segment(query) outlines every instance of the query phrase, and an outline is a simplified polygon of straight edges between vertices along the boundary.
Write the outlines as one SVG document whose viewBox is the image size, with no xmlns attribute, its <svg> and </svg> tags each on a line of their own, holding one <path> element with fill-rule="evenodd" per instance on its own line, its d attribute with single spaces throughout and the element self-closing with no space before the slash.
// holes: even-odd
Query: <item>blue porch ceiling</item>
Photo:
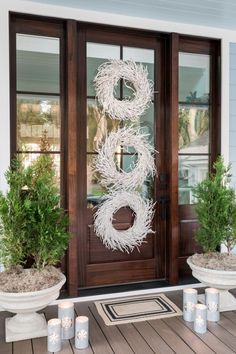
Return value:
<svg viewBox="0 0 236 354">
<path fill-rule="evenodd" d="M 153 0 L 82 0 L 27 0 L 29 1 L 47 4 L 61 5 L 67 7 L 111 13 L 138 17 L 152 19 L 178 22 L 182 23 L 208 26 L 236 30 L 236 0 Z"/>
</svg>

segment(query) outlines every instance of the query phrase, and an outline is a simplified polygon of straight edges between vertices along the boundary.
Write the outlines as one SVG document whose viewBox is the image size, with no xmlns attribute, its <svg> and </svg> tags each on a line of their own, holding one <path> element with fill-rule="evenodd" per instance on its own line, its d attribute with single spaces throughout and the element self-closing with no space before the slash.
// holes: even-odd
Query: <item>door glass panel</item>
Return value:
<svg viewBox="0 0 236 354">
<path fill-rule="evenodd" d="M 53 96 L 45 96 L 29 95 L 17 94 L 17 148 L 21 151 L 40 151 L 40 141 L 44 133 L 46 132 L 47 138 L 51 151 L 56 151 L 60 150 L 60 114 L 59 97 Z"/>
<path fill-rule="evenodd" d="M 25 165 L 29 165 L 42 153 L 53 152 L 54 167 L 56 172 L 56 182 L 60 185 L 60 177 L 61 123 L 60 100 L 60 38 L 22 34 L 18 33 L 16 36 L 16 82 L 17 86 L 16 95 L 16 133 L 17 153 L 23 156 Z"/>
<path fill-rule="evenodd" d="M 96 157 L 96 150 L 102 143 L 110 132 L 118 129 L 118 127 L 133 125 L 147 135 L 147 139 L 149 143 L 154 144 L 154 104 L 150 102 L 150 105 L 146 112 L 141 116 L 139 121 L 135 123 L 128 121 L 122 122 L 118 120 L 113 120 L 103 113 L 102 108 L 98 106 L 95 97 L 95 93 L 93 80 L 97 72 L 98 66 L 109 59 L 116 59 L 133 60 L 147 67 L 148 75 L 149 79 L 154 80 L 154 50 L 150 49 L 146 49 L 129 47 L 123 47 L 93 43 L 88 43 L 87 46 L 87 195 L 88 207 L 91 207 L 101 202 L 101 196 L 107 193 L 106 189 L 101 186 L 99 181 L 100 177 L 93 169 L 94 158 Z M 122 170 L 128 173 L 135 167 L 137 160 L 137 153 L 132 146 L 119 146 L 114 154 L 114 158 L 118 170 Z M 148 177 L 139 191 L 144 196 L 148 198 L 153 198 L 153 180 Z M 114 93 L 115 97 L 121 100 L 128 97 L 131 99 L 133 94 L 132 88 L 127 88 L 123 82 L 122 91 L 119 85 Z M 131 87 L 132 83 L 126 83 Z M 123 58 L 120 56 L 123 51 Z"/>
<path fill-rule="evenodd" d="M 209 111 L 208 106 L 204 105 L 190 105 L 180 104 L 179 107 L 179 152 L 182 153 L 197 153 L 195 154 L 208 153 L 209 151 Z"/>
<path fill-rule="evenodd" d="M 94 85 L 93 81 L 96 75 L 98 67 L 103 63 L 111 59 L 120 59 L 120 46 L 102 44 L 96 43 L 87 43 L 87 96 L 95 96 L 95 92 Z M 120 97 L 120 91 L 118 87 L 116 90 L 116 97 Z"/>
<path fill-rule="evenodd" d="M 209 81 L 210 73 L 210 56 L 208 55 L 188 53 L 180 53 L 179 56 L 179 102 L 202 103 L 208 103 L 209 99 L 210 79 Z"/>
<path fill-rule="evenodd" d="M 193 204 L 195 201 L 192 192 L 192 187 L 199 182 L 200 182 L 206 177 L 209 170 L 209 157 L 202 155 L 180 155 L 179 158 L 179 204 Z"/>
<path fill-rule="evenodd" d="M 94 160 L 96 158 L 96 154 L 87 154 L 87 205 L 90 209 L 91 208 L 101 203 L 101 197 L 108 192 L 107 191 L 103 186 L 102 187 L 99 181 L 100 179 L 98 172 L 95 172 L 93 168 Z"/>
<path fill-rule="evenodd" d="M 17 86 L 17 91 L 21 91 L 43 93 L 60 93 L 59 58 L 59 38 L 54 38 L 44 37 L 22 34 L 17 34 L 16 39 L 16 46 L 17 50 L 16 54 Z"/>
<path fill-rule="evenodd" d="M 179 53 L 179 142 L 179 204 L 194 204 L 194 199 L 192 192 L 192 187 L 203 179 L 209 171 L 209 159 L 210 155 L 209 142 L 209 138 L 210 134 L 209 129 L 210 95 L 210 56 L 205 54 L 183 53 Z"/>
<path fill-rule="evenodd" d="M 150 49 L 146 49 L 130 47 L 123 47 L 123 59 L 126 60 L 131 60 L 136 62 L 137 64 L 142 63 L 147 69 L 148 75 L 148 79 L 154 81 L 154 50 Z M 123 97 L 128 97 L 132 98 L 133 92 L 133 85 L 129 82 L 127 82 L 123 84 Z"/>
<path fill-rule="evenodd" d="M 102 109 L 97 105 L 97 101 L 94 99 L 88 99 L 87 102 L 87 152 L 95 152 L 105 139 L 107 135 L 112 131 L 117 130 L 120 124 L 119 120 L 112 119 L 102 112 Z"/>
</svg>

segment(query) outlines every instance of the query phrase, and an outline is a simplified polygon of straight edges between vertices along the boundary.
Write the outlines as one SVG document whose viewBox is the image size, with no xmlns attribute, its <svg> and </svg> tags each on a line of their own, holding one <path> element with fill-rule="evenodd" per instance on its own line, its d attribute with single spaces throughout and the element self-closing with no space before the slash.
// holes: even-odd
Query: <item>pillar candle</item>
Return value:
<svg viewBox="0 0 236 354">
<path fill-rule="evenodd" d="M 84 316 L 79 316 L 76 318 L 75 329 L 75 347 L 78 349 L 84 349 L 88 347 L 89 343 L 88 344 L 89 330 L 89 321 L 88 317 Z"/>
<path fill-rule="evenodd" d="M 195 304 L 195 310 L 194 327 L 194 331 L 201 334 L 206 332 L 207 328 L 207 320 L 206 322 L 207 316 L 207 309 L 206 305 L 201 304 L 197 304 L 196 306 Z"/>
<path fill-rule="evenodd" d="M 48 351 L 51 352 L 57 352 L 61 350 L 61 320 L 57 318 L 55 318 L 48 321 Z"/>
<path fill-rule="evenodd" d="M 207 288 L 205 291 L 206 298 L 207 314 L 207 320 L 210 321 L 219 321 L 220 317 L 219 308 L 219 290 L 214 288 Z"/>
<path fill-rule="evenodd" d="M 188 288 L 183 290 L 183 317 L 185 321 L 194 321 L 195 313 L 195 306 L 197 303 L 197 290 L 195 289 Z"/>
<path fill-rule="evenodd" d="M 62 340 L 66 339 L 70 339 L 74 337 L 74 303 L 70 301 L 66 301 L 58 304 L 58 316 L 60 320 L 61 318 L 61 330 Z"/>
</svg>

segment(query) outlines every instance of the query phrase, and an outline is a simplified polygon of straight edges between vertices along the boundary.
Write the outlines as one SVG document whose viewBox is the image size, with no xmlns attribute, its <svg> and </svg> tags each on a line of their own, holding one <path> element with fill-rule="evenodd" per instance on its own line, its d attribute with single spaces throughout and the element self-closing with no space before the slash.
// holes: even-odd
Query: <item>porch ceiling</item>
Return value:
<svg viewBox="0 0 236 354">
<path fill-rule="evenodd" d="M 151 0 L 111 0 L 107 1 L 101 0 L 27 0 L 34 2 L 51 4 L 96 11 L 119 14 L 139 17 L 160 20 L 177 22 L 189 24 L 201 25 L 236 30 L 236 0 Z"/>
</svg>

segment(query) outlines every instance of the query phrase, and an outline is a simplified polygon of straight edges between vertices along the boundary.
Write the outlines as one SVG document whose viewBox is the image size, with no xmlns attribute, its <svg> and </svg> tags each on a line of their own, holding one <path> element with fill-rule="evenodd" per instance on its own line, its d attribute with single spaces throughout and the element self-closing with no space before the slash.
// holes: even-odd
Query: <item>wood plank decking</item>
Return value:
<svg viewBox="0 0 236 354">
<path fill-rule="evenodd" d="M 106 326 L 96 311 L 95 305 L 91 302 L 85 303 L 75 303 L 76 314 L 89 316 L 90 322 L 90 346 L 85 350 L 79 350 L 75 349 L 73 340 L 64 342 L 60 354 L 110 354 L 114 353 L 119 354 L 147 354 L 152 353 L 167 354 L 171 353 L 186 354 L 196 353 L 207 354 L 215 353 L 224 354 L 229 354 L 236 353 L 236 311 L 221 313 L 221 317 L 218 323 L 209 323 L 207 333 L 202 335 L 196 334 L 193 330 L 193 325 L 184 321 L 181 316 L 164 319 L 113 326 Z M 6 312 L 0 312 L 0 354 L 47 354 L 47 338 L 42 338 L 11 343 L 5 343 L 4 338 L 5 334 L 4 327 L 4 318 L 10 315 Z M 165 293 L 172 301 L 181 308 L 182 306 L 182 291 Z M 57 306 L 50 306 L 45 309 L 45 315 L 49 319 L 57 316 Z"/>
</svg>

